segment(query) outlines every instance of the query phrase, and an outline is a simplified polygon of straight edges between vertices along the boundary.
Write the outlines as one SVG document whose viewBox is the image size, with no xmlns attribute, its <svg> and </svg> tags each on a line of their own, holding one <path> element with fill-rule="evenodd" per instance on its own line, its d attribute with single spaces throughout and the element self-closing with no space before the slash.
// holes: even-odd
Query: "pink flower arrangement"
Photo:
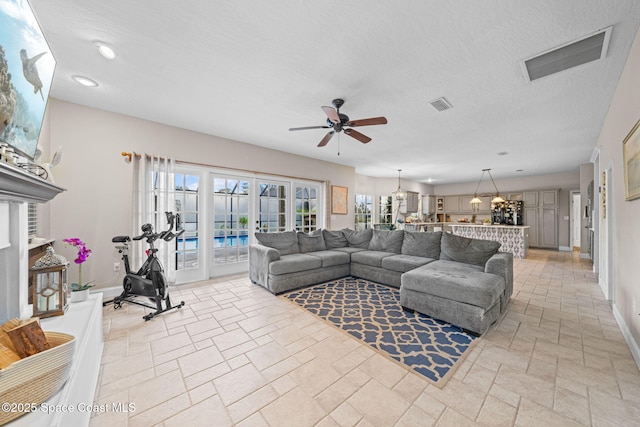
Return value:
<svg viewBox="0 0 640 427">
<path fill-rule="evenodd" d="M 82 265 L 92 253 L 91 249 L 87 249 L 86 245 L 78 238 L 67 238 L 62 240 L 67 244 L 71 245 L 77 248 L 78 252 L 77 257 L 74 261 L 74 263 L 78 264 L 79 273 L 78 276 L 78 283 L 72 283 L 72 289 L 74 291 L 85 290 L 91 287 L 90 282 L 86 284 L 82 284 Z"/>
</svg>

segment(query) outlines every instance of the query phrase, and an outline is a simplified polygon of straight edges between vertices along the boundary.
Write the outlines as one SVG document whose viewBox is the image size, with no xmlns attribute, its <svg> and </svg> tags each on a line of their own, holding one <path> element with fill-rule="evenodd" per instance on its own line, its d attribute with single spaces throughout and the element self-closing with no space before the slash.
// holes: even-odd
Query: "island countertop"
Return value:
<svg viewBox="0 0 640 427">
<path fill-rule="evenodd" d="M 480 224 L 466 223 L 447 223 L 449 226 L 454 227 L 462 226 L 467 227 L 483 227 L 502 228 L 519 229 L 523 229 L 530 228 L 530 226 L 516 225 L 491 224 L 489 225 Z"/>
<path fill-rule="evenodd" d="M 511 252 L 515 258 L 526 258 L 528 253 L 529 241 L 528 243 L 529 226 L 501 225 L 490 225 L 457 223 L 455 224 L 450 224 L 453 234 L 459 235 L 464 237 L 496 241 L 501 243 L 500 252 Z"/>
</svg>

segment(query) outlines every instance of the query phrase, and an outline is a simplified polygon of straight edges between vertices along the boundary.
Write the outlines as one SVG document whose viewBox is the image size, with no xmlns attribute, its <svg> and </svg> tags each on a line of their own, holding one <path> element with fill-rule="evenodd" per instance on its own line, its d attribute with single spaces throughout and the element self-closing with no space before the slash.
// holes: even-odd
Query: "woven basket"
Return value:
<svg viewBox="0 0 640 427">
<path fill-rule="evenodd" d="M 72 335 L 54 332 L 44 332 L 51 348 L 15 362 L 6 368 L 0 371 L 0 402 L 4 403 L 15 404 L 9 411 L 0 410 L 0 425 L 3 425 L 33 410 L 33 406 L 41 404 L 61 388 L 68 378 L 72 363 L 75 344 L 75 339 Z"/>
</svg>

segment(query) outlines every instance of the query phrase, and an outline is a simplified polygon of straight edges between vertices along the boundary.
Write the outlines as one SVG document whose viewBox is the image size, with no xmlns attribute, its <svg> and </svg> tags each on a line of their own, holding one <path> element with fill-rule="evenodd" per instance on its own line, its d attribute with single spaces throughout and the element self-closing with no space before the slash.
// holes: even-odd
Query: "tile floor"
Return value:
<svg viewBox="0 0 640 427">
<path fill-rule="evenodd" d="M 442 390 L 295 306 L 251 283 L 246 275 L 181 286 L 171 294 L 174 300 L 185 300 L 187 307 L 144 323 L 141 307 L 131 306 L 115 311 L 111 306 L 104 309 L 105 346 L 96 403 L 128 402 L 135 405 L 135 412 L 94 414 L 90 426 L 313 426 L 459 426 L 472 425 L 505 426 L 640 425 L 640 374 L 587 260 L 581 260 L 576 253 L 532 250 L 527 260 L 514 260 L 515 291 L 507 313 L 480 341 Z"/>
</svg>

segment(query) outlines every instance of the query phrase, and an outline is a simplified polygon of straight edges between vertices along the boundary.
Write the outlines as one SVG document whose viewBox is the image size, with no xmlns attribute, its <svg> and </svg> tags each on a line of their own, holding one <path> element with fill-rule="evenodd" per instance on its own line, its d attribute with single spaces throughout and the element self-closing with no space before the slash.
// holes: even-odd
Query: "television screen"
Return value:
<svg viewBox="0 0 640 427">
<path fill-rule="evenodd" d="M 27 157 L 33 159 L 35 155 L 41 128 L 55 67 L 55 60 L 50 50 L 27 0 L 0 0 L 0 142 L 6 142 Z"/>
</svg>

